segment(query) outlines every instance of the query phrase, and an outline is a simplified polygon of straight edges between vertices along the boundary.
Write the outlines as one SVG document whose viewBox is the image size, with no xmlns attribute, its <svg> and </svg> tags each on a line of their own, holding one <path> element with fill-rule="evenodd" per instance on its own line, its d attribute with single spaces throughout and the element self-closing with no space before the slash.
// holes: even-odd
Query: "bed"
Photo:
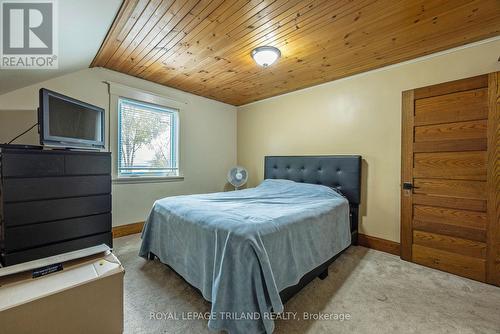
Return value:
<svg viewBox="0 0 500 334">
<path fill-rule="evenodd" d="M 283 312 L 283 304 L 314 278 L 327 278 L 328 267 L 349 245 L 357 243 L 358 208 L 360 201 L 361 156 L 270 156 L 265 158 L 264 181 L 255 188 L 230 192 L 170 197 L 156 201 L 147 220 L 142 235 L 142 243 L 139 255 L 148 259 L 158 258 L 162 263 L 166 264 L 200 292 L 203 297 L 211 303 L 211 310 L 208 326 L 211 330 L 224 330 L 230 333 L 272 333 L 274 326 L 272 314 Z"/>
</svg>

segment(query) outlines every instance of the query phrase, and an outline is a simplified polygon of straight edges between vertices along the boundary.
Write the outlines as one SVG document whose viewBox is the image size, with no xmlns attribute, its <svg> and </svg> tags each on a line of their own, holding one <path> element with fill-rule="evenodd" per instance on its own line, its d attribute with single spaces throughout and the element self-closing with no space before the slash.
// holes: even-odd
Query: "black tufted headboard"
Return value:
<svg viewBox="0 0 500 334">
<path fill-rule="evenodd" d="M 265 160 L 264 179 L 287 179 L 292 181 L 323 185 L 338 189 L 345 197 L 349 200 L 350 204 L 358 205 L 360 203 L 361 181 L 361 156 L 355 155 L 334 155 L 330 156 L 266 156 Z"/>
<path fill-rule="evenodd" d="M 349 201 L 350 211 L 351 235 L 352 233 L 351 244 L 356 245 L 358 241 L 359 206 L 361 198 L 361 156 L 357 155 L 334 155 L 330 156 L 265 156 L 264 179 L 286 179 L 298 182 L 302 182 L 314 184 L 319 184 L 335 188 L 341 192 Z"/>
</svg>

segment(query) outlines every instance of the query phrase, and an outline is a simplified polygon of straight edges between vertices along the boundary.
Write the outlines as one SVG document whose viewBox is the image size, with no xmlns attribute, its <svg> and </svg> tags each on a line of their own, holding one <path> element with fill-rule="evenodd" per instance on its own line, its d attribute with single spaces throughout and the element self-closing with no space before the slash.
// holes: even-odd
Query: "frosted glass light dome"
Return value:
<svg viewBox="0 0 500 334">
<path fill-rule="evenodd" d="M 277 60 L 281 55 L 281 54 L 280 50 L 274 47 L 270 46 L 262 46 L 254 49 L 251 54 L 255 62 L 259 65 L 265 67 L 271 65 L 277 61 Z"/>
</svg>

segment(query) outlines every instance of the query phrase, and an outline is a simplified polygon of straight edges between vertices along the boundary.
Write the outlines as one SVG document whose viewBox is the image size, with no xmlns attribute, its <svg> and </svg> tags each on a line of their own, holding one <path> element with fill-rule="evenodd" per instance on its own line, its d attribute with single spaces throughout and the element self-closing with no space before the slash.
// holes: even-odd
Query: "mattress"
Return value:
<svg viewBox="0 0 500 334">
<path fill-rule="evenodd" d="M 169 265 L 189 283 L 200 290 L 204 298 L 213 304 L 208 325 L 211 330 L 225 330 L 231 333 L 272 333 L 274 325 L 270 312 L 279 313 L 284 311 L 279 292 L 287 287 L 297 284 L 302 276 L 339 253 L 350 245 L 351 239 L 348 201 L 333 189 L 325 186 L 268 179 L 255 188 L 230 192 L 170 197 L 155 202 L 143 230 L 140 256 L 147 257 L 149 252 L 153 253 L 164 263 Z"/>
</svg>

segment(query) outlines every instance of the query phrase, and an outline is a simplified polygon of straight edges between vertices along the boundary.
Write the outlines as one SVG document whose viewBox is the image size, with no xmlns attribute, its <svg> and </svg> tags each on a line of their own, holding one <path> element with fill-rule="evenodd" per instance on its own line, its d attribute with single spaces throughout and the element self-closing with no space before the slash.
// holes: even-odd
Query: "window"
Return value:
<svg viewBox="0 0 500 334">
<path fill-rule="evenodd" d="M 145 176 L 154 177 L 179 176 L 178 155 L 178 110 L 142 102 L 120 98 L 118 104 L 118 177 L 138 177 Z"/>
</svg>

